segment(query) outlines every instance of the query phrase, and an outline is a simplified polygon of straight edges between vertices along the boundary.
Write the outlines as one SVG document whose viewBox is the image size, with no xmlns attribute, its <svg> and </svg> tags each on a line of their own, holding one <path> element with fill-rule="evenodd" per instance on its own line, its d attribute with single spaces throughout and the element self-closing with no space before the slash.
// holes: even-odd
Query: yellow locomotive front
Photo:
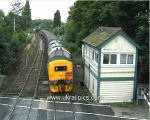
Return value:
<svg viewBox="0 0 150 120">
<path fill-rule="evenodd" d="M 70 54 L 67 50 L 61 47 L 53 49 L 49 52 L 48 57 L 48 72 L 50 84 L 50 88 L 51 92 L 68 92 L 72 90 L 73 86 L 72 87 L 73 75 L 73 65 L 71 61 Z"/>
</svg>

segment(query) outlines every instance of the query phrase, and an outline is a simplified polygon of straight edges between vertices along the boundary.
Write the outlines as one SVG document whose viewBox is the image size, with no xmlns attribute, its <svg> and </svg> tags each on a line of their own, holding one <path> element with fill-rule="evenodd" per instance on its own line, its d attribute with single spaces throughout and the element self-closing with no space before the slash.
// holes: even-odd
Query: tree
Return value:
<svg viewBox="0 0 150 120">
<path fill-rule="evenodd" d="M 4 14 L 2 10 L 0 10 L 0 28 L 1 28 L 4 22 Z"/>
<path fill-rule="evenodd" d="M 22 13 L 22 9 L 21 2 L 18 0 L 16 0 L 12 5 L 12 10 L 10 10 L 16 14 L 16 15 L 20 15 Z"/>
<path fill-rule="evenodd" d="M 22 16 L 23 26 L 22 25 L 23 29 L 24 30 L 28 30 L 26 29 L 31 28 L 31 11 L 30 7 L 29 0 L 27 0 L 22 12 Z"/>
<path fill-rule="evenodd" d="M 149 46 L 148 48 L 149 40 L 149 5 L 148 7 L 149 3 L 148 1 L 119 1 L 96 1 L 92 2 L 90 1 L 86 2 L 82 1 L 76 1 L 72 7 L 70 9 L 69 13 L 69 17 L 68 17 L 65 29 L 64 40 L 66 42 L 72 42 L 80 47 L 80 48 L 77 49 L 81 49 L 81 41 L 83 39 L 97 28 L 100 26 L 116 27 L 120 27 L 132 38 L 140 45 L 142 49 L 139 53 L 141 60 L 140 58 L 141 63 L 144 63 L 144 66 L 148 72 L 148 67 L 149 59 L 148 61 L 149 51 Z"/>
<path fill-rule="evenodd" d="M 54 15 L 53 25 L 54 29 L 56 27 L 60 27 L 61 25 L 61 18 L 59 10 L 57 10 Z"/>
<path fill-rule="evenodd" d="M 6 63 L 8 62 L 9 58 L 7 57 L 9 54 L 8 50 L 9 48 L 9 43 L 7 41 L 4 36 L 4 32 L 0 29 L 0 56 L 1 54 L 0 61 L 0 74 L 2 72 Z"/>
<path fill-rule="evenodd" d="M 37 20 L 33 20 L 32 23 L 32 28 L 37 29 L 42 29 L 50 31 L 52 31 L 53 27 L 53 21 L 51 19 L 47 20 L 49 19 L 45 19 L 43 20 L 39 19 Z"/>
</svg>

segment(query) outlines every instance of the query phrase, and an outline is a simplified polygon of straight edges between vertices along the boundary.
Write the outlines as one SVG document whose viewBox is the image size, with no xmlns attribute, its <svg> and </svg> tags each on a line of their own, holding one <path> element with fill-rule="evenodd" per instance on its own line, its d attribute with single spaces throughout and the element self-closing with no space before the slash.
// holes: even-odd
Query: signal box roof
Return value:
<svg viewBox="0 0 150 120">
<path fill-rule="evenodd" d="M 101 47 L 105 44 L 111 40 L 113 39 L 111 38 L 117 37 L 115 36 L 121 35 L 131 42 L 132 44 L 138 48 L 140 48 L 138 44 L 129 37 L 121 28 L 122 27 L 100 27 L 98 28 L 92 33 L 82 40 L 83 42 L 88 44 L 92 46 L 97 48 Z"/>
</svg>

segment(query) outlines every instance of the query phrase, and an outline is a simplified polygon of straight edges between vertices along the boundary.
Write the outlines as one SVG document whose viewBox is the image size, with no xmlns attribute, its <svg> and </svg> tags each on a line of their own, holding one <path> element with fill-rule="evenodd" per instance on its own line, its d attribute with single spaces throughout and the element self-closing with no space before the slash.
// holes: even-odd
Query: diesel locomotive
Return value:
<svg viewBox="0 0 150 120">
<path fill-rule="evenodd" d="M 45 30 L 42 30 L 39 32 L 43 39 L 47 41 L 48 47 L 48 61 L 47 65 L 49 81 L 49 85 L 50 91 L 54 93 L 61 92 L 67 92 L 71 91 L 73 87 L 72 82 L 73 84 L 73 64 L 71 60 L 70 52 L 66 49 L 64 47 L 60 39 L 56 36 L 50 32 L 49 32 Z"/>
</svg>

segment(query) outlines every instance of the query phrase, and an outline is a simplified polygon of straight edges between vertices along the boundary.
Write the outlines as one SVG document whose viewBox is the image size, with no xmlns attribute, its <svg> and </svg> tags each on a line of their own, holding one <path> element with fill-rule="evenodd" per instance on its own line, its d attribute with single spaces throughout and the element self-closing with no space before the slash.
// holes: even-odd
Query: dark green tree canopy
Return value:
<svg viewBox="0 0 150 120">
<path fill-rule="evenodd" d="M 149 45 L 149 2 L 147 1 L 85 1 L 76 1 L 72 7 L 70 8 L 69 15 L 66 25 L 65 29 L 64 40 L 66 42 L 71 46 L 69 43 L 76 44 L 80 47 L 75 49 L 81 49 L 81 41 L 83 39 L 95 30 L 100 26 L 115 27 L 120 27 L 132 38 L 141 46 L 142 50 L 140 52 L 139 50 L 140 62 L 143 63 L 146 67 L 148 72 L 148 67 Z M 72 53 L 75 51 L 71 51 Z"/>
<path fill-rule="evenodd" d="M 60 27 L 61 25 L 61 18 L 59 10 L 57 10 L 54 15 L 53 25 L 54 29 L 56 27 Z"/>
<path fill-rule="evenodd" d="M 31 28 L 31 11 L 30 7 L 29 0 L 27 0 L 25 5 L 23 9 L 22 16 L 23 24 L 24 22 L 23 29 L 25 30 L 29 28 Z"/>
<path fill-rule="evenodd" d="M 16 0 L 14 4 L 12 6 L 12 10 L 5 16 L 2 10 L 0 10 L 0 55 L 1 53 L 0 62 L 0 73 L 4 73 L 6 72 L 5 69 L 7 69 L 6 66 L 8 63 L 12 63 L 16 61 L 16 60 L 22 52 L 25 46 L 31 41 L 33 35 L 27 34 L 24 32 L 27 28 L 31 27 L 31 15 L 30 11 L 28 12 L 27 10 L 30 10 L 29 2 L 27 0 L 26 5 L 24 8 L 24 12 L 21 14 L 22 8 L 20 3 L 19 0 Z M 16 30 L 14 32 L 14 25 Z M 22 15 L 23 13 L 23 17 Z"/>
<path fill-rule="evenodd" d="M 0 10 L 0 28 L 1 28 L 4 22 L 4 14 L 2 10 Z"/>
</svg>

